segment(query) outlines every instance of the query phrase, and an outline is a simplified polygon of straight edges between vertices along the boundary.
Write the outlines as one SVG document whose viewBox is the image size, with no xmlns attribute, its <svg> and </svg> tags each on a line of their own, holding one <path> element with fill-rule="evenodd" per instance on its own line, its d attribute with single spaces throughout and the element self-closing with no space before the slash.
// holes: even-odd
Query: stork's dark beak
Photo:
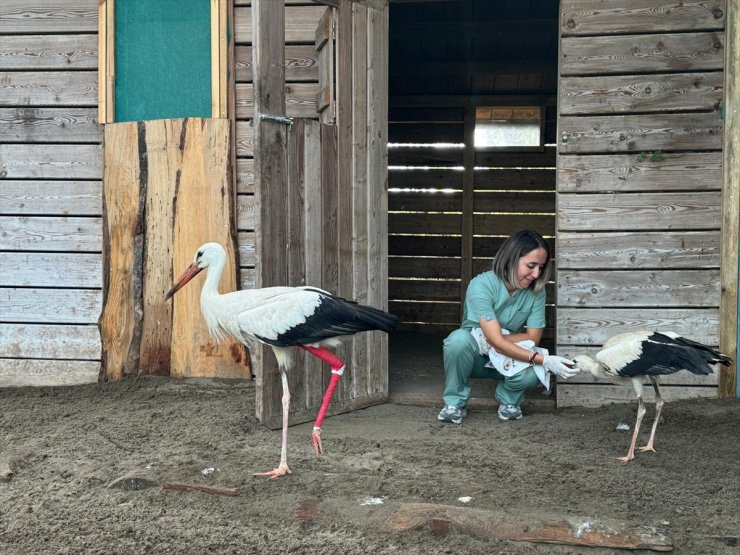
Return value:
<svg viewBox="0 0 740 555">
<path fill-rule="evenodd" d="M 165 300 L 169 299 L 179 290 L 201 271 L 204 269 L 197 266 L 196 262 L 192 263 L 178 279 L 171 289 L 166 293 Z"/>
</svg>

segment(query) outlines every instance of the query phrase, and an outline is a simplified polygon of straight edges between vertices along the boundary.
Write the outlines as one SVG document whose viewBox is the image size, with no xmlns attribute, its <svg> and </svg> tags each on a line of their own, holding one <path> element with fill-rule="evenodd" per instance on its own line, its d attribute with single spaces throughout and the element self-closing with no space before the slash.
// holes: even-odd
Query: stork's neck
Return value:
<svg viewBox="0 0 740 555">
<path fill-rule="evenodd" d="M 201 290 L 201 300 L 206 299 L 211 299 L 220 296 L 219 287 L 221 278 L 225 265 L 225 260 L 215 260 L 208 268 L 206 278 Z"/>
</svg>

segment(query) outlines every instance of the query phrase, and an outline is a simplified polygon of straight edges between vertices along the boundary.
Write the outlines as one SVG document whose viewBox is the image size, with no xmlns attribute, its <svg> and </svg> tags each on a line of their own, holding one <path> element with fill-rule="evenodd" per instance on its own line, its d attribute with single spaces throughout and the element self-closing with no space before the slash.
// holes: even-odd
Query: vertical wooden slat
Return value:
<svg viewBox="0 0 740 555">
<path fill-rule="evenodd" d="M 226 118 L 228 113 L 228 97 L 227 93 L 229 44 L 228 43 L 228 15 L 227 8 L 228 0 L 211 0 L 211 94 L 212 118 Z"/>
<path fill-rule="evenodd" d="M 468 284 L 472 278 L 473 227 L 474 211 L 474 197 L 475 175 L 474 171 L 475 159 L 475 151 L 474 138 L 476 114 L 474 105 L 470 104 L 465 108 L 464 125 L 464 149 L 463 162 L 464 168 L 463 177 L 462 219 L 461 226 L 462 232 L 461 243 L 461 283 L 460 287 L 461 317 L 464 298 Z"/>
<path fill-rule="evenodd" d="M 367 33 L 368 8 L 354 3 L 352 19 L 352 90 L 354 91 L 352 121 L 352 176 L 351 181 L 353 190 L 352 221 L 353 298 L 364 305 L 368 302 L 368 203 L 367 186 L 368 155 L 367 118 Z M 368 344 L 371 334 L 360 334 L 355 336 L 351 364 L 355 396 L 366 395 L 369 391 L 370 374 L 375 370 L 368 357 Z"/>
<path fill-rule="evenodd" d="M 98 113 L 98 122 L 102 124 L 114 122 L 115 107 L 114 103 L 115 75 L 115 53 L 114 49 L 115 41 L 115 0 L 100 0 L 98 8 L 99 24 L 98 49 L 98 96 L 99 100 Z"/>
<path fill-rule="evenodd" d="M 334 76 L 335 47 L 334 42 L 334 12 L 333 8 L 327 8 L 318 25 L 315 36 L 315 48 L 318 53 L 319 90 L 317 94 L 316 105 L 322 123 L 332 123 L 335 117 L 334 92 L 335 81 Z"/>
<path fill-rule="evenodd" d="M 740 231 L 740 151 L 736 140 L 740 133 L 740 6 L 735 2 L 727 2 L 726 11 L 726 24 L 725 93 L 724 106 L 725 112 L 723 154 L 722 225 L 720 323 L 720 349 L 734 360 L 733 365 L 728 368 L 722 367 L 720 371 L 718 392 L 720 397 L 740 396 L 737 377 L 738 333 L 738 280 L 740 272 L 738 265 L 738 235 Z"/>
<path fill-rule="evenodd" d="M 280 123 L 263 120 L 261 116 L 285 116 L 285 71 L 284 67 L 285 19 L 284 3 L 271 0 L 253 0 L 252 5 L 253 31 L 254 107 L 255 200 L 258 208 L 258 217 L 255 224 L 255 229 L 258 263 L 256 270 L 257 287 L 280 285 L 287 283 L 287 232 L 283 218 L 277 215 L 287 214 L 287 177 L 286 126 Z M 257 370 L 257 397 L 256 408 L 257 416 L 268 426 L 275 426 L 280 419 L 279 404 L 272 402 L 280 397 L 281 386 L 274 357 L 260 345 L 260 364 Z"/>
</svg>

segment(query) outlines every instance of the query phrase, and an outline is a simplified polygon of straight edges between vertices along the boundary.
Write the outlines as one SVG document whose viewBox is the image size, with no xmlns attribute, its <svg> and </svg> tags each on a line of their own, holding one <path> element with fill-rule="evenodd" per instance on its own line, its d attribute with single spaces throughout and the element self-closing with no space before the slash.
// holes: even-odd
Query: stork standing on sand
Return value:
<svg viewBox="0 0 740 555">
<path fill-rule="evenodd" d="M 255 341 L 270 345 L 277 359 L 283 390 L 282 402 L 283 416 L 281 457 L 279 466 L 271 471 L 255 475 L 277 478 L 291 472 L 287 462 L 287 436 L 290 396 L 287 373 L 292 347 L 300 347 L 330 365 L 332 375 L 312 430 L 312 440 L 317 457 L 324 453 L 320 435 L 322 422 L 326 415 L 334 389 L 345 369 L 345 363 L 324 346 L 337 346 L 340 337 L 364 331 L 379 330 L 389 333 L 395 329 L 398 318 L 384 311 L 340 298 L 320 289 L 308 286 L 296 287 L 271 287 L 220 294 L 218 288 L 226 262 L 226 252 L 219 243 L 206 243 L 197 250 L 193 262 L 178 279 L 165 298 L 171 297 L 202 270 L 208 269 L 207 276 L 202 287 L 200 299 L 201 311 L 210 333 L 218 341 L 229 335 L 246 344 Z"/>
<path fill-rule="evenodd" d="M 636 393 L 638 402 L 637 417 L 630 446 L 627 455 L 618 459 L 625 463 L 634 459 L 634 453 L 641 422 L 646 411 L 643 399 L 643 381 L 646 376 L 652 384 L 655 392 L 656 415 L 648 442 L 644 447 L 639 448 L 640 452 L 654 451 L 654 439 L 660 415 L 664 402 L 660 394 L 658 379 L 660 375 L 671 374 L 684 369 L 699 375 L 709 375 L 713 370 L 710 365 L 719 363 L 729 367 L 731 363 L 730 358 L 706 345 L 684 338 L 673 332 L 636 331 L 617 335 L 609 339 L 595 356 L 595 360 L 587 356 L 580 355 L 572 358 L 577 368 L 591 373 L 594 377 L 616 383 L 632 383 Z"/>
</svg>

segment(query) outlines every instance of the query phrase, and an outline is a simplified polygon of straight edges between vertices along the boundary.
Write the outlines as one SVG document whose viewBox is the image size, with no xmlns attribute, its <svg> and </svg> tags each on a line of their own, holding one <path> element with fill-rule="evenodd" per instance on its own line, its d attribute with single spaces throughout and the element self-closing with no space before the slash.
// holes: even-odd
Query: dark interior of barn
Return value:
<svg viewBox="0 0 740 555">
<path fill-rule="evenodd" d="M 391 336 L 389 390 L 392 401 L 437 406 L 443 392 L 442 339 L 459 325 L 465 289 L 470 278 L 489 268 L 501 241 L 522 227 L 536 229 L 555 246 L 555 163 L 558 32 L 558 2 L 554 0 L 449 0 L 390 3 L 389 85 L 389 232 L 389 310 L 402 318 L 399 331 Z M 474 379 L 470 408 L 495 406 L 495 381 Z M 554 341 L 554 282 L 547 287 L 548 311 L 543 346 L 551 349 Z M 527 399 L 534 404 L 552 399 L 535 393 Z"/>
</svg>

